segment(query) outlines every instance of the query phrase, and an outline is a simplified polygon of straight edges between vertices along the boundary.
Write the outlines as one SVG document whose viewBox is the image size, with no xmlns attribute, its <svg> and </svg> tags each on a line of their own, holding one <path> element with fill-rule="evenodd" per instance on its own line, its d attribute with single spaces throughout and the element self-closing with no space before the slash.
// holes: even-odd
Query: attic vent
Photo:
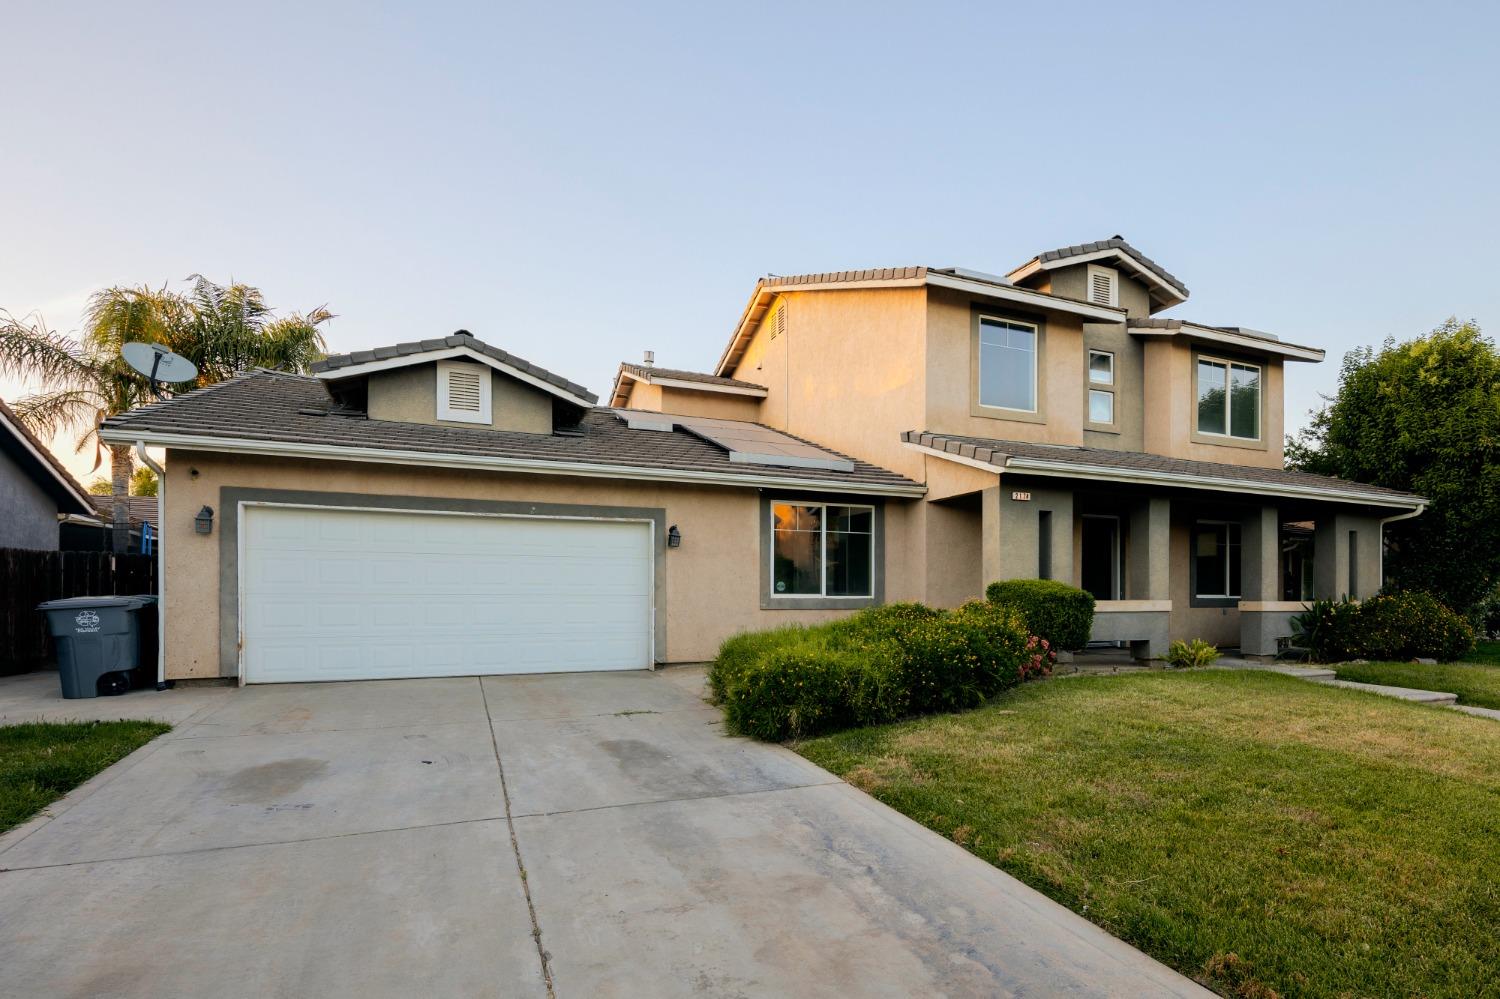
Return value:
<svg viewBox="0 0 1500 999">
<path fill-rule="evenodd" d="M 1088 301 L 1093 304 L 1112 306 L 1118 306 L 1117 273 L 1113 269 L 1091 265 L 1088 269 Z"/>
<path fill-rule="evenodd" d="M 482 365 L 454 362 L 440 362 L 437 366 L 438 385 L 437 396 L 437 420 L 487 424 L 491 423 L 491 382 L 489 369 Z"/>
<path fill-rule="evenodd" d="M 786 306 L 783 304 L 778 306 L 773 316 L 772 329 L 770 339 L 774 339 L 785 333 L 787 320 L 786 313 Z"/>
</svg>

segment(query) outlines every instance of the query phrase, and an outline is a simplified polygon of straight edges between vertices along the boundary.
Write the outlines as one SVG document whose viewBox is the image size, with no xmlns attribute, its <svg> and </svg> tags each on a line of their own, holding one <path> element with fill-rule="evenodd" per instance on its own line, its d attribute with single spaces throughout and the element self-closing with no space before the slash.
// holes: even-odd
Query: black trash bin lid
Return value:
<svg viewBox="0 0 1500 999">
<path fill-rule="evenodd" d="M 158 597 L 148 594 L 138 595 L 109 595 L 74 597 L 48 601 L 38 605 L 37 609 L 41 611 L 64 610 L 90 608 L 115 608 L 136 609 L 156 602 Z"/>
</svg>

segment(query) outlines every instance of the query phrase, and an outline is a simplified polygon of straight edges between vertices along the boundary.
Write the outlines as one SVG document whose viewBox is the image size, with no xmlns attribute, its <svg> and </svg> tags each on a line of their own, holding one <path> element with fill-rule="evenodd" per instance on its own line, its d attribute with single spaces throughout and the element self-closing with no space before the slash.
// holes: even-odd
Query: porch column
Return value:
<svg viewBox="0 0 1500 999">
<path fill-rule="evenodd" d="M 1241 520 L 1241 597 L 1239 605 L 1240 649 L 1242 655 L 1255 659 L 1272 659 L 1278 654 L 1280 639 L 1292 637 L 1292 620 L 1303 608 L 1300 602 L 1281 601 L 1281 536 L 1279 507 L 1264 506 L 1248 511 Z"/>
<path fill-rule="evenodd" d="M 1373 596 L 1383 584 L 1380 574 L 1381 550 L 1383 544 L 1382 526 L 1378 518 L 1341 512 L 1317 517 L 1314 537 L 1314 588 L 1316 598 L 1338 599 L 1346 595 L 1357 600 Z"/>
<path fill-rule="evenodd" d="M 981 589 L 990 583 L 1008 577 L 1003 574 L 1001 550 L 1001 489 L 998 485 L 982 490 L 981 540 Z"/>
<path fill-rule="evenodd" d="M 1127 557 L 1128 577 L 1126 598 L 1133 600 L 1170 600 L 1170 500 L 1163 498 L 1149 498 L 1134 504 L 1130 514 Z"/>
<path fill-rule="evenodd" d="M 1027 487 L 1002 482 L 998 488 L 984 489 L 982 496 L 983 553 L 981 561 L 985 586 L 991 581 L 1022 578 L 1052 578 L 1075 585 L 1073 496 L 1071 490 L 1031 485 Z"/>
</svg>

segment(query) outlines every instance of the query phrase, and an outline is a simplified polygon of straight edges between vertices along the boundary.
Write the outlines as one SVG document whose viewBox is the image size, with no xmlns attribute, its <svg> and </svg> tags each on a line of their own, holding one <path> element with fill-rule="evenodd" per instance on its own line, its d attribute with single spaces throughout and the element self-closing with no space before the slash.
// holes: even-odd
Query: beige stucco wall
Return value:
<svg viewBox="0 0 1500 999">
<path fill-rule="evenodd" d="M 1082 443 L 1085 368 L 1082 325 L 1076 318 L 1054 314 L 1044 318 L 1000 303 L 983 303 L 984 313 L 1044 325 L 1038 381 L 1038 401 L 1041 412 L 1038 418 L 1007 418 L 998 410 L 981 416 L 974 413 L 975 386 L 973 360 L 973 305 L 976 300 L 959 293 L 931 288 L 926 312 L 925 375 L 927 405 L 924 429 L 937 432 L 1044 443 L 1077 445 Z"/>
<path fill-rule="evenodd" d="M 505 474 L 404 466 L 227 456 L 174 450 L 168 452 L 166 507 L 162 538 L 166 562 L 166 672 L 170 679 L 219 676 L 220 513 L 212 535 L 194 534 L 193 515 L 205 504 L 219 511 L 222 486 L 401 496 L 664 508 L 667 524 L 677 524 L 684 538 L 682 546 L 658 554 L 666 560 L 665 595 L 657 613 L 666 615 L 666 647 L 662 655 L 667 663 L 709 660 L 723 639 L 738 631 L 830 619 L 847 612 L 816 610 L 760 610 L 759 492 L 752 490 L 531 475 Z M 887 502 L 887 599 L 914 599 L 911 585 L 895 577 L 910 564 L 890 553 L 907 551 L 910 503 Z"/>
<path fill-rule="evenodd" d="M 659 395 L 658 410 L 664 413 L 756 422 L 760 421 L 760 398 L 709 391 L 688 390 L 664 386 L 658 388 Z"/>
<path fill-rule="evenodd" d="M 923 466 L 922 456 L 902 446 L 901 431 L 923 428 L 926 382 L 924 378 L 924 288 L 794 292 L 780 297 L 787 312 L 786 333 L 772 338 L 764 329 L 755 336 L 733 376 L 769 388 L 770 396 L 761 404 L 759 421 L 920 480 Z"/>
<path fill-rule="evenodd" d="M 1145 451 L 1192 460 L 1272 468 L 1283 467 L 1284 421 L 1284 376 L 1282 360 L 1219 350 L 1210 346 L 1195 346 L 1181 337 L 1147 339 L 1144 346 L 1145 382 L 1143 432 Z M 1257 442 L 1211 441 L 1196 435 L 1195 355 L 1199 352 L 1259 364 L 1263 371 L 1261 440 Z"/>
<path fill-rule="evenodd" d="M 369 374 L 367 408 L 370 419 L 388 420 L 474 429 L 475 423 L 437 420 L 436 416 L 437 370 L 436 363 L 426 363 Z M 493 429 L 548 434 L 552 433 L 552 396 L 518 380 L 492 370 L 492 425 Z"/>
</svg>

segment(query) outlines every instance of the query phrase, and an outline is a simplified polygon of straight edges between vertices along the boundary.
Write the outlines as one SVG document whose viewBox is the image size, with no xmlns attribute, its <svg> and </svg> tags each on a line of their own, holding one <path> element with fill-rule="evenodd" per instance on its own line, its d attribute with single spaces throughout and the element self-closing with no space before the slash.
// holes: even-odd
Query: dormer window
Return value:
<svg viewBox="0 0 1500 999">
<path fill-rule="evenodd" d="M 1087 298 L 1092 304 L 1118 307 L 1118 273 L 1115 269 L 1092 264 L 1087 267 Z"/>
<path fill-rule="evenodd" d="M 441 361 L 437 363 L 437 420 L 490 425 L 492 421 L 492 385 L 490 369 L 483 365 L 463 362 Z"/>
</svg>

